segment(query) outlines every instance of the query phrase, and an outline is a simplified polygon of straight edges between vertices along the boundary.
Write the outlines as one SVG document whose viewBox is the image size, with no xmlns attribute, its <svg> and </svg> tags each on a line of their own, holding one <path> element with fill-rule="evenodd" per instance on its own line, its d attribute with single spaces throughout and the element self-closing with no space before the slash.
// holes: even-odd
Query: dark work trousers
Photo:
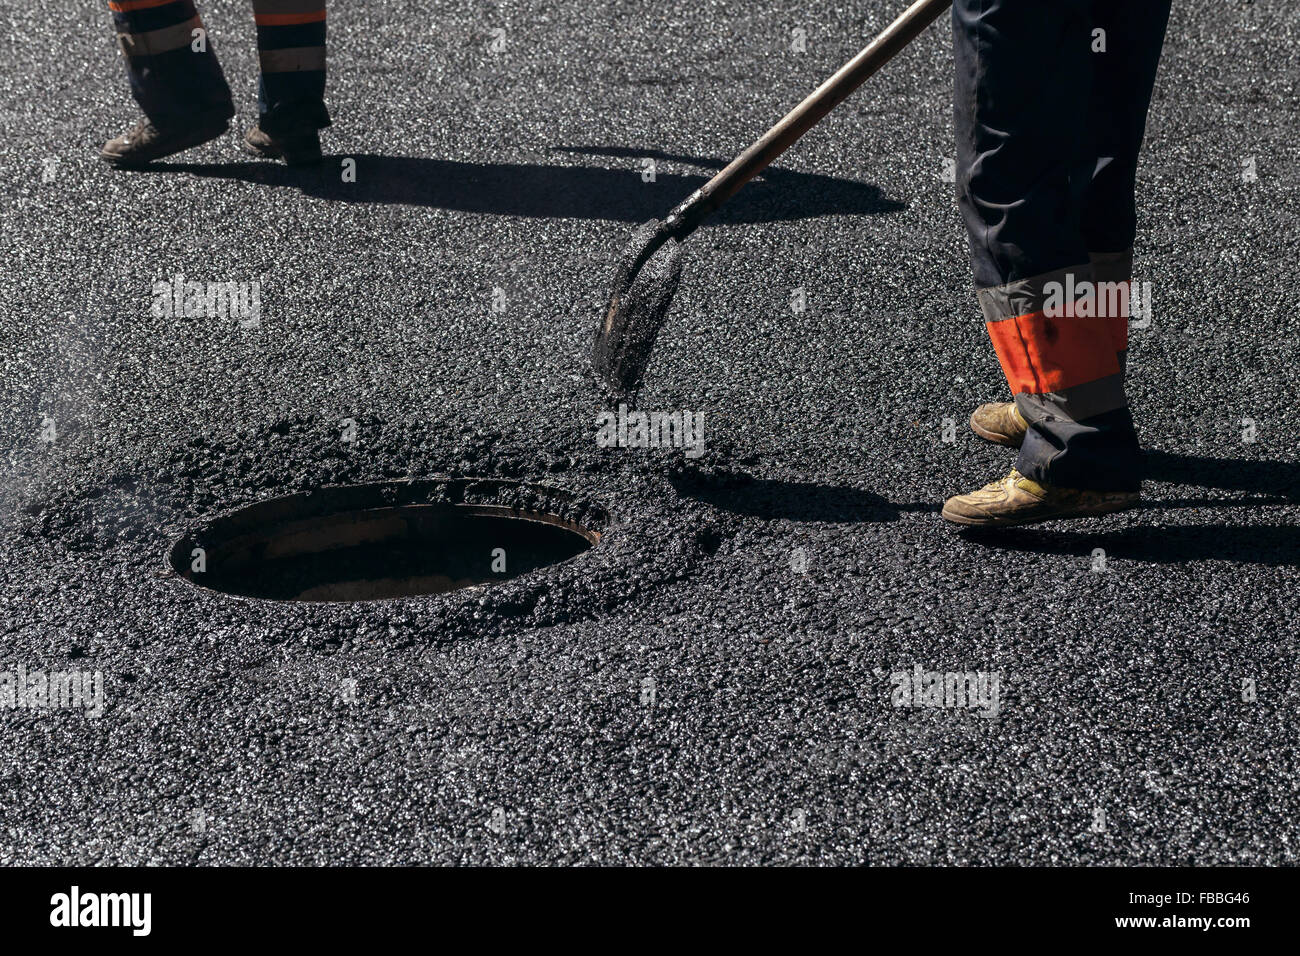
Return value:
<svg viewBox="0 0 1300 956">
<path fill-rule="evenodd" d="M 133 94 L 145 114 L 159 128 L 190 124 L 196 114 L 214 112 L 230 117 L 234 112 L 229 90 L 211 42 L 192 0 L 110 0 L 109 4 Z M 331 123 L 324 102 L 326 51 L 326 0 L 253 0 L 261 73 L 259 85 L 259 126 L 272 135 L 294 134 L 321 128 Z"/>
<path fill-rule="evenodd" d="M 1135 171 L 1171 4 L 1170 0 L 958 0 L 954 3 L 955 99 L 959 207 L 968 230 L 974 279 L 987 328 L 1018 407 L 1029 424 L 1016 469 L 1037 482 L 1068 488 L 1123 491 L 1139 489 L 1140 451 L 1124 389 L 1133 247 L 1136 232 Z"/>
</svg>

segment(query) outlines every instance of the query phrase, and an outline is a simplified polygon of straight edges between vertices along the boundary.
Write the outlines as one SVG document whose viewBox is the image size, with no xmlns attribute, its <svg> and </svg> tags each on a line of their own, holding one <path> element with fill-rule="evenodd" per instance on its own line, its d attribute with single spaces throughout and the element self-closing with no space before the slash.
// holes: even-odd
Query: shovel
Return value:
<svg viewBox="0 0 1300 956">
<path fill-rule="evenodd" d="M 600 380 L 615 393 L 624 397 L 637 391 L 681 276 L 683 260 L 681 243 L 708 217 L 808 131 L 951 6 L 952 0 L 917 0 L 879 36 L 713 178 L 660 220 L 650 220 L 636 229 L 618 261 L 609 306 L 596 332 L 591 361 Z"/>
</svg>

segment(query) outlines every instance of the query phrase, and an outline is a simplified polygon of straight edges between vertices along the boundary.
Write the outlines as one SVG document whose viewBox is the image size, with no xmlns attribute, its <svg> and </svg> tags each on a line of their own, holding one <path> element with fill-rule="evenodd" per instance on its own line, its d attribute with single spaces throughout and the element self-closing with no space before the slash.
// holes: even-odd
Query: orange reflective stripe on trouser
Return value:
<svg viewBox="0 0 1300 956">
<path fill-rule="evenodd" d="M 261 26 L 289 26 L 321 22 L 327 19 L 325 0 L 253 0 L 255 24 Z"/>
<path fill-rule="evenodd" d="M 1125 406 L 1121 357 L 1117 344 L 1117 320 L 1128 312 L 1125 304 L 1095 294 L 1091 266 L 1083 265 L 979 292 L 989 334 L 1012 393 L 1027 396 L 1031 420 L 1044 414 L 1077 421 Z"/>
<path fill-rule="evenodd" d="M 1026 392 L 1036 394 L 1062 391 L 1120 372 L 1109 319 L 1081 318 L 1069 314 L 1051 317 L 1041 311 L 985 323 L 1013 393 Z"/>
<path fill-rule="evenodd" d="M 258 38 L 260 67 L 264 77 L 269 74 L 307 73 L 326 70 L 325 32 L 327 15 L 325 0 L 254 0 L 254 12 Z"/>
<path fill-rule="evenodd" d="M 292 14 L 255 14 L 255 23 L 259 26 L 283 26 L 304 24 L 325 21 L 327 17 L 327 12 L 323 9 L 315 12 Z"/>
<path fill-rule="evenodd" d="M 162 6 L 175 1 L 173 0 L 109 0 L 108 6 L 113 12 L 126 13 Z"/>
</svg>

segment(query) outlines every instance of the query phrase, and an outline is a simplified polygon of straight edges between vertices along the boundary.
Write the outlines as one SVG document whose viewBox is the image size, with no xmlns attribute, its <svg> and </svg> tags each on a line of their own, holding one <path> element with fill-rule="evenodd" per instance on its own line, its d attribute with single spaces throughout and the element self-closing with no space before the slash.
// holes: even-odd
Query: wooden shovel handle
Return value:
<svg viewBox="0 0 1300 956">
<path fill-rule="evenodd" d="M 759 139 L 673 211 L 665 222 L 676 237 L 682 238 L 778 157 L 951 6 L 952 0 L 917 0 L 871 43 L 843 66 Z"/>
</svg>

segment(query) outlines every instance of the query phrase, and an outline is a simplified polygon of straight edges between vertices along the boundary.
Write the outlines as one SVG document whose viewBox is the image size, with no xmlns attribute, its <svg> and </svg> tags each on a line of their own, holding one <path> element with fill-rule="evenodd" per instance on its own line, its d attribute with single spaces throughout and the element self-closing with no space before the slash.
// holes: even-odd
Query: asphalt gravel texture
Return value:
<svg viewBox="0 0 1300 956">
<path fill-rule="evenodd" d="M 945 20 L 929 30 L 685 244 L 685 275 L 635 407 L 704 413 L 705 453 L 599 446 L 596 419 L 606 407 L 586 360 L 616 255 L 637 223 L 663 215 L 881 30 L 903 3 L 362 2 L 331 5 L 326 163 L 304 172 L 241 155 L 237 138 L 255 118 L 256 55 L 248 4 L 226 0 L 201 5 L 240 110 L 230 135 L 141 172 L 112 171 L 95 153 L 136 118 L 105 9 L 57 0 L 0 10 L 1 430 L 0 669 L 100 671 L 105 711 L 0 709 L 1 864 L 857 864 L 1278 864 L 1296 861 L 1300 475 L 1297 448 L 1300 9 L 1285 1 L 1176 3 L 1141 168 L 1138 279 L 1152 283 L 1152 321 L 1132 330 L 1129 392 L 1148 458 L 1142 507 L 1119 515 L 972 538 L 939 520 L 942 499 L 1005 474 L 1014 457 L 965 429 L 972 406 L 1007 394 L 974 299 L 947 162 L 953 154 L 951 41 Z M 442 476 L 502 478 L 560 488 L 610 515 L 601 545 L 569 562 L 476 590 L 377 603 L 270 602 L 214 594 L 164 571 L 170 545 L 214 515 L 280 495 L 333 485 Z M 153 284 L 178 275 L 200 282 L 260 282 L 260 323 L 153 315 Z M 997 674 L 998 710 L 894 706 L 895 671 Z"/>
</svg>

